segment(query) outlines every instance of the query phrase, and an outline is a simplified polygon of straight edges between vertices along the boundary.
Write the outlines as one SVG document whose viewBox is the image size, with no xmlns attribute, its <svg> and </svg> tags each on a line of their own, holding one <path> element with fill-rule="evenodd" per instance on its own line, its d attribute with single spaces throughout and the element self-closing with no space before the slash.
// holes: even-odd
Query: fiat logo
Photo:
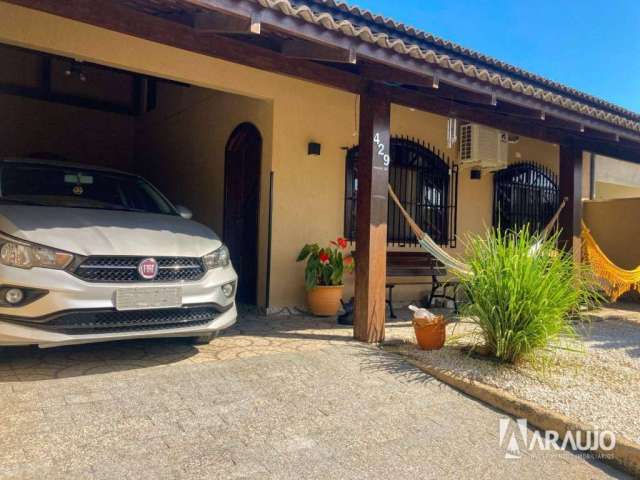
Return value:
<svg viewBox="0 0 640 480">
<path fill-rule="evenodd" d="M 157 261 L 153 258 L 147 258 L 139 262 L 138 268 L 138 272 L 141 278 L 148 280 L 153 280 L 157 276 L 158 270 L 158 265 Z"/>
</svg>

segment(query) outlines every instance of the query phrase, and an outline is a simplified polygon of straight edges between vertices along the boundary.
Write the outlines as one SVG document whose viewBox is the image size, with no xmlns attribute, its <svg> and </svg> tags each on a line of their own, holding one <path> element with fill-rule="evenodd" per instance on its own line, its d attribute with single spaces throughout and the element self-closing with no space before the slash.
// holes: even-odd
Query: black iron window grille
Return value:
<svg viewBox="0 0 640 480">
<path fill-rule="evenodd" d="M 530 162 L 524 162 L 511 165 L 505 169 L 495 172 L 494 177 L 494 192 L 493 225 L 504 230 L 517 230 L 528 224 L 531 232 L 540 232 L 552 218 L 557 210 L 560 202 L 557 175 L 543 166 Z"/>
<path fill-rule="evenodd" d="M 391 137 L 391 161 L 389 173 L 389 182 L 408 212 L 418 225 L 440 245 L 456 247 L 458 166 L 433 146 L 405 137 Z M 357 171 L 358 145 L 347 150 L 346 169 L 344 231 L 345 238 L 354 242 L 356 233 L 356 211 L 358 184 Z M 398 246 L 417 245 L 417 240 L 394 202 L 389 199 L 388 210 L 388 224 L 387 239 L 389 244 Z"/>
</svg>

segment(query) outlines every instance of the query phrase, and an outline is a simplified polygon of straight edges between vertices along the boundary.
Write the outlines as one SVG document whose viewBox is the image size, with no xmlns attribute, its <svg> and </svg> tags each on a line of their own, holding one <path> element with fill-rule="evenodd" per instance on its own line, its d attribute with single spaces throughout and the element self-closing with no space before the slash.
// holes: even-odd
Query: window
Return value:
<svg viewBox="0 0 640 480">
<path fill-rule="evenodd" d="M 516 230 L 527 224 L 533 232 L 539 232 L 547 225 L 559 207 L 559 194 L 557 176 L 549 170 L 533 163 L 525 162 L 512 165 L 494 174 L 494 196 L 493 225 L 504 230 Z"/>
<path fill-rule="evenodd" d="M 140 177 L 103 170 L 84 169 L 80 167 L 25 161 L 25 163 L 13 162 L 4 162 L 0 174 L 0 202 L 22 203 L 32 205 L 59 207 L 134 211 L 152 213 L 175 214 L 175 210 L 157 190 Z"/>
<path fill-rule="evenodd" d="M 391 140 L 391 163 L 389 173 L 389 182 L 406 209 L 422 229 L 430 235 L 439 245 L 455 247 L 456 224 L 457 184 L 458 168 L 449 159 L 445 159 L 442 153 L 429 145 L 419 143 L 412 139 L 394 136 Z M 347 240 L 355 240 L 356 227 L 357 179 L 357 169 L 358 147 L 354 146 L 347 151 L 345 197 L 345 216 L 344 233 Z M 394 202 L 389 199 L 388 210 L 388 226 L 387 239 L 389 244 L 398 245 L 416 245 L 417 241 Z"/>
</svg>

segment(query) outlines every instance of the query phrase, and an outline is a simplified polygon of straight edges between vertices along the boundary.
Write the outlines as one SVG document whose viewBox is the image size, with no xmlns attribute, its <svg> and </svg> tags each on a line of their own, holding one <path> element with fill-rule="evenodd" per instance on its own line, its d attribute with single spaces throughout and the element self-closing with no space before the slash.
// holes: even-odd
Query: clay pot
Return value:
<svg viewBox="0 0 640 480">
<path fill-rule="evenodd" d="M 446 323 L 443 316 L 438 316 L 433 319 L 427 320 L 426 319 L 414 318 L 413 324 L 417 342 L 420 348 L 424 350 L 436 350 L 441 349 L 444 345 L 446 337 Z"/>
<path fill-rule="evenodd" d="M 310 310 L 314 315 L 321 316 L 335 316 L 340 308 L 340 301 L 342 297 L 343 289 L 343 285 L 337 286 L 319 286 L 307 291 L 307 302 Z"/>
</svg>

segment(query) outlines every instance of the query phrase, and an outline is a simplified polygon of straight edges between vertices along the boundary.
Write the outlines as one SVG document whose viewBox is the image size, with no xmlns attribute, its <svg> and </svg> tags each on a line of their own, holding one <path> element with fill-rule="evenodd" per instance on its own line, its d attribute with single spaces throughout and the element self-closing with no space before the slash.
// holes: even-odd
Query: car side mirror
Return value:
<svg viewBox="0 0 640 480">
<path fill-rule="evenodd" d="M 177 205 L 176 208 L 177 213 L 183 218 L 186 219 L 190 219 L 194 216 L 191 210 L 184 206 Z"/>
</svg>

